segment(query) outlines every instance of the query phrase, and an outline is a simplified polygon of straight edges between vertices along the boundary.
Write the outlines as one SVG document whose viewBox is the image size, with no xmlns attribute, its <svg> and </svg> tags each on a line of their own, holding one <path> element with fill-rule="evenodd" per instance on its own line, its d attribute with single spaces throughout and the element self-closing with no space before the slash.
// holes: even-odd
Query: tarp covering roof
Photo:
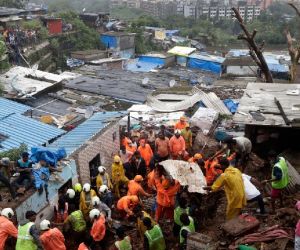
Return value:
<svg viewBox="0 0 300 250">
<path fill-rule="evenodd" d="M 186 47 L 180 46 L 176 46 L 174 47 L 168 51 L 168 53 L 181 56 L 188 56 L 197 50 L 195 49 L 197 48 Z"/>
<path fill-rule="evenodd" d="M 204 194 L 207 192 L 202 188 L 207 185 L 206 180 L 201 170 L 197 164 L 195 163 L 190 163 L 185 161 L 171 160 L 167 160 L 160 163 L 173 179 L 178 180 L 181 185 L 184 186 L 188 186 L 188 191 L 192 193 L 200 193 Z"/>
<path fill-rule="evenodd" d="M 6 151 L 10 149 L 19 147 L 22 143 L 26 144 L 29 148 L 35 146 L 40 146 L 47 143 L 61 135 L 66 132 L 65 131 L 49 125 L 43 123 L 22 115 L 26 111 L 32 109 L 28 106 L 24 105 L 11 101 L 0 98 L 0 135 L 3 137 L 2 142 L 0 139 L 0 151 Z"/>
<path fill-rule="evenodd" d="M 89 119 L 68 133 L 49 145 L 49 149 L 65 148 L 66 152 L 68 156 L 70 155 L 103 129 L 112 121 L 117 118 L 124 116 L 127 112 L 97 112 Z"/>
</svg>

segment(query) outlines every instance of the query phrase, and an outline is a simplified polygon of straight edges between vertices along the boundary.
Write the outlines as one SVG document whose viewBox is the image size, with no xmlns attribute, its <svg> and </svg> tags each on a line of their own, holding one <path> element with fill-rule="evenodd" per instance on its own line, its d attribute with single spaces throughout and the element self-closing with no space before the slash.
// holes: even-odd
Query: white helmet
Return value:
<svg viewBox="0 0 300 250">
<path fill-rule="evenodd" d="M 9 219 L 13 217 L 14 216 L 14 212 L 13 211 L 11 208 L 5 208 L 1 211 L 1 215 Z"/>
<path fill-rule="evenodd" d="M 75 191 L 72 189 L 68 189 L 66 193 L 68 197 L 68 198 L 73 199 L 75 196 Z"/>
<path fill-rule="evenodd" d="M 108 191 L 108 187 L 105 185 L 101 185 L 99 189 L 99 192 L 102 194 L 107 192 Z"/>
<path fill-rule="evenodd" d="M 98 218 L 100 215 L 100 211 L 97 209 L 93 209 L 89 212 L 89 216 L 92 221 L 96 216 Z"/>
<path fill-rule="evenodd" d="M 92 196 L 92 205 L 95 206 L 99 205 L 100 203 L 100 198 L 98 196 L 94 196 L 93 198 Z"/>
<path fill-rule="evenodd" d="M 85 192 L 89 192 L 91 189 L 91 187 L 89 183 L 85 183 L 83 186 L 83 191 Z"/>
<path fill-rule="evenodd" d="M 102 166 L 99 166 L 98 169 L 98 171 L 100 174 L 105 172 L 106 170 L 106 168 Z"/>
<path fill-rule="evenodd" d="M 44 221 L 41 221 L 40 225 L 40 229 L 43 231 L 49 229 L 50 229 L 50 221 L 46 220 L 42 220 Z"/>
</svg>

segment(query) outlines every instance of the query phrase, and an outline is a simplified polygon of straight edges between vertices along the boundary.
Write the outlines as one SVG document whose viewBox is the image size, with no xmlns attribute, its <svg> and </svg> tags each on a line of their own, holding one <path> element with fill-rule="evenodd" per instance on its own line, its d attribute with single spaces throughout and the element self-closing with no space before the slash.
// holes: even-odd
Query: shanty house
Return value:
<svg viewBox="0 0 300 250">
<path fill-rule="evenodd" d="M 100 35 L 100 40 L 105 47 L 107 49 L 111 51 L 112 52 L 112 56 L 116 57 L 127 58 L 133 58 L 135 54 L 135 34 L 133 33 L 117 32 L 107 32 Z"/>
<path fill-rule="evenodd" d="M 52 35 L 61 34 L 62 32 L 63 25 L 62 20 L 61 18 L 51 17 L 47 17 L 43 18 L 43 21 L 48 30 L 49 34 Z"/>
<path fill-rule="evenodd" d="M 172 54 L 176 56 L 176 63 L 181 66 L 187 66 L 187 64 L 188 56 L 195 52 L 196 50 L 196 48 L 187 47 L 181 46 L 176 46 L 174 47 L 167 52 L 170 54 Z"/>
<path fill-rule="evenodd" d="M 258 67 L 251 57 L 247 56 L 248 57 L 240 57 L 226 58 L 225 60 L 222 64 L 223 68 L 222 73 L 223 75 L 232 76 L 257 76 Z"/>
</svg>

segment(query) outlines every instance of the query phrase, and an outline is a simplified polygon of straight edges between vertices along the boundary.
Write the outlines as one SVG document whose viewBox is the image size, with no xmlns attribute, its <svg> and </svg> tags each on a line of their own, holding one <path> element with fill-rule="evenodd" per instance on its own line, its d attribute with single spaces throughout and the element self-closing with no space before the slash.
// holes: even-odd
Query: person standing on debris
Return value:
<svg viewBox="0 0 300 250">
<path fill-rule="evenodd" d="M 84 216 L 85 219 L 87 219 L 89 214 L 89 212 L 92 208 L 92 198 L 96 196 L 96 192 L 92 189 L 89 183 L 85 183 L 83 186 L 83 189 L 80 195 L 80 201 L 79 208 L 82 212 Z"/>
<path fill-rule="evenodd" d="M 188 216 L 190 212 L 190 208 L 187 205 L 187 200 L 184 198 L 180 197 L 178 202 L 178 206 L 175 208 L 174 213 L 174 220 L 173 233 L 176 238 L 179 234 L 180 230 L 183 225 L 180 219 L 180 216 L 184 213 L 186 213 Z"/>
<path fill-rule="evenodd" d="M 101 247 L 101 249 L 105 249 L 105 245 L 103 240 L 105 236 L 106 232 L 105 217 L 104 213 L 102 213 L 97 209 L 92 209 L 89 214 L 90 219 L 93 224 L 91 229 L 90 234 L 92 236 L 93 240 L 92 248 L 95 249 L 96 249 L 99 247 Z"/>
<path fill-rule="evenodd" d="M 128 184 L 128 191 L 127 195 L 137 195 L 138 197 L 143 196 L 150 197 L 151 195 L 144 191 L 143 186 L 142 188 L 141 184 L 143 180 L 143 177 L 140 175 L 136 175 L 133 180 L 130 180 Z"/>
<path fill-rule="evenodd" d="M 0 171 L 0 182 L 4 184 L 9 190 L 12 198 L 14 199 L 16 198 L 16 194 L 15 190 L 10 183 L 9 179 L 5 177 L 5 175 Z M 10 162 L 9 158 L 2 158 L 0 162 L 0 169 L 3 168 L 1 167 L 6 168 L 6 170 L 8 170 Z M 0 202 L 2 199 L 2 197 L 0 193 Z"/>
<path fill-rule="evenodd" d="M 63 193 L 60 192 L 59 194 L 58 205 L 57 203 L 54 207 L 54 218 L 55 223 L 63 223 L 64 221 L 68 216 L 68 207 L 69 205 Z M 75 196 L 75 193 L 74 194 Z"/>
<path fill-rule="evenodd" d="M 18 226 L 18 237 L 16 245 L 16 250 L 42 250 L 43 248 L 42 244 L 39 237 L 39 233 L 35 224 L 35 222 L 37 214 L 33 211 L 27 211 L 25 215 L 25 218 L 30 222 L 27 222 Z"/>
<path fill-rule="evenodd" d="M 278 198 L 280 201 L 280 206 L 283 207 L 283 201 L 282 192 L 289 184 L 289 179 L 288 166 L 286 160 L 282 157 L 278 157 L 276 156 L 276 152 L 270 151 L 268 157 L 270 161 L 273 166 L 272 173 L 272 178 L 268 180 L 263 181 L 262 183 L 265 184 L 271 182 L 272 187 L 271 196 L 271 201 L 272 213 L 275 213 L 275 202 Z"/>
<path fill-rule="evenodd" d="M 11 220 L 13 219 L 14 213 L 12 209 L 10 208 L 5 208 L 1 211 L 0 222 L 0 250 L 4 250 L 5 248 L 5 243 L 8 237 L 10 236 L 16 238 L 17 238 L 18 234 L 18 230 L 17 229 Z"/>
<path fill-rule="evenodd" d="M 188 126 L 188 123 L 186 122 L 186 118 L 182 116 L 181 118 L 180 116 L 180 120 L 175 124 L 174 129 L 177 130 L 182 130 Z"/>
<path fill-rule="evenodd" d="M 82 191 L 82 185 L 80 183 L 76 183 L 74 186 L 75 195 L 74 199 L 75 207 L 78 208 L 80 203 L 80 195 Z"/>
<path fill-rule="evenodd" d="M 64 236 L 58 228 L 51 228 L 51 224 L 50 221 L 46 220 L 42 220 L 40 224 L 40 229 L 42 232 L 40 239 L 42 243 L 43 247 L 44 250 L 66 250 L 65 241 L 65 240 Z"/>
<path fill-rule="evenodd" d="M 98 196 L 96 196 L 92 198 L 92 202 L 93 206 L 94 209 L 98 209 L 101 212 L 105 212 L 107 216 L 108 221 L 112 221 L 111 216 L 111 209 L 103 202 L 102 202 Z"/>
<path fill-rule="evenodd" d="M 142 157 L 145 161 L 146 163 L 146 167 L 148 168 L 150 164 L 150 162 L 153 156 L 153 152 L 150 146 L 146 141 L 145 139 L 141 139 L 140 142 L 140 146 L 138 147 L 138 151 L 139 151 Z"/>
<path fill-rule="evenodd" d="M 170 153 L 173 160 L 177 160 L 184 157 L 186 148 L 185 141 L 183 137 L 181 135 L 181 131 L 179 130 L 175 130 L 175 133 L 171 138 L 169 142 Z"/>
<path fill-rule="evenodd" d="M 205 173 L 206 181 L 208 186 L 211 186 L 218 177 L 218 176 L 222 174 L 223 172 L 219 164 L 219 161 L 217 157 L 211 157 L 205 161 Z"/>
<path fill-rule="evenodd" d="M 247 138 L 242 136 L 238 137 L 236 137 L 226 140 L 226 142 L 229 148 L 230 149 L 236 152 L 235 161 L 236 159 L 236 165 L 238 166 L 242 166 L 244 169 L 244 164 L 248 161 L 250 154 L 252 150 L 252 145 L 251 141 Z"/>
<path fill-rule="evenodd" d="M 173 220 L 174 216 L 175 197 L 180 188 L 180 186 L 179 182 L 175 180 L 163 179 L 162 181 L 158 179 L 156 179 L 155 183 L 157 190 L 157 195 L 156 199 L 157 205 L 155 217 L 155 219 L 157 222 L 162 218 Z"/>
<path fill-rule="evenodd" d="M 114 200 L 113 193 L 112 195 L 111 189 L 110 191 L 106 185 L 102 185 L 99 189 L 99 194 L 101 201 L 102 201 L 110 208 L 112 208 Z"/>
<path fill-rule="evenodd" d="M 157 224 L 153 226 L 150 218 L 147 217 L 143 219 L 143 223 L 144 225 L 147 229 L 144 235 L 144 250 L 165 250 L 166 248 L 166 246 L 164 236 L 162 231 L 159 225 Z"/>
<path fill-rule="evenodd" d="M 24 184 L 26 180 L 27 181 L 27 185 L 26 183 L 25 188 L 27 190 L 32 187 L 33 183 L 32 174 L 32 161 L 29 160 L 29 153 L 27 152 L 23 152 L 22 155 L 21 160 L 20 158 L 17 162 L 17 172 L 21 173 L 20 174 L 17 178 L 11 185 L 17 188 L 21 188 Z"/>
<path fill-rule="evenodd" d="M 82 213 L 81 210 L 76 210 L 76 208 L 72 205 L 70 205 L 69 208 L 70 214 L 64 222 L 63 228 L 64 230 L 64 232 L 70 232 L 70 238 L 71 236 L 74 240 L 74 241 L 78 243 L 81 242 L 81 241 L 84 236 L 86 232 L 86 222 Z"/>
<path fill-rule="evenodd" d="M 72 205 L 76 206 L 75 195 L 76 195 L 74 190 L 70 188 L 68 189 L 67 189 L 65 197 L 65 202 L 67 202 L 69 207 L 70 204 L 74 204 Z M 79 204 L 78 205 L 79 207 Z"/>
<path fill-rule="evenodd" d="M 246 198 L 242 176 L 241 172 L 238 169 L 231 166 L 227 158 L 224 157 L 220 159 L 219 163 L 224 173 L 221 174 L 213 184 L 213 185 L 208 187 L 204 187 L 205 190 L 210 190 L 214 192 L 219 190 L 224 187 L 227 200 L 226 218 L 229 220 L 236 217 L 240 214 L 241 210 L 246 204 Z"/>
<path fill-rule="evenodd" d="M 133 215 L 133 210 L 135 206 L 139 204 L 139 200 L 138 196 L 134 195 L 132 196 L 124 196 L 118 200 L 117 204 L 117 208 L 122 214 L 123 215 L 128 217 Z"/>
<path fill-rule="evenodd" d="M 192 136 L 192 132 L 188 123 L 185 128 L 181 130 L 181 134 L 185 141 L 186 149 L 189 153 L 191 152 L 193 144 Z"/>
<path fill-rule="evenodd" d="M 161 132 L 159 132 L 158 137 L 155 141 L 155 150 L 158 156 L 159 156 L 159 160 L 162 161 L 167 160 L 169 157 L 170 152 L 169 143 L 169 138 L 165 136 L 165 134 Z"/>
<path fill-rule="evenodd" d="M 120 189 L 121 185 L 127 185 L 129 180 L 126 178 L 124 168 L 120 158 L 118 155 L 115 155 L 113 160 L 112 169 L 112 181 L 114 189 L 114 192 L 117 198 L 121 197 L 120 196 Z"/>
<path fill-rule="evenodd" d="M 173 135 L 166 127 L 165 125 L 161 125 L 160 128 L 159 133 L 160 133 L 164 134 L 167 138 L 171 138 Z"/>
<path fill-rule="evenodd" d="M 153 226 L 157 224 L 156 223 L 148 213 L 142 209 L 142 207 L 139 203 L 133 210 L 134 216 L 136 217 L 137 221 L 137 230 L 139 234 L 139 236 L 143 239 L 145 233 L 147 229 L 144 225 L 143 223 L 143 219 L 147 217 L 148 219 L 149 217 L 151 221 Z"/>
<path fill-rule="evenodd" d="M 100 186 L 105 185 L 110 189 L 114 188 L 113 187 L 113 186 L 111 182 L 109 174 L 106 172 L 106 168 L 102 166 L 99 166 L 98 169 L 99 174 L 97 175 L 96 182 L 96 186 L 98 191 L 100 187 Z"/>
<path fill-rule="evenodd" d="M 250 176 L 243 173 L 242 175 L 245 191 L 246 198 L 248 202 L 257 201 L 259 207 L 260 213 L 261 214 L 265 214 L 265 210 L 264 203 L 262 195 L 258 189 L 255 187 L 258 186 L 262 188 L 263 188 L 261 184 L 254 178 Z"/>
<path fill-rule="evenodd" d="M 133 179 L 136 175 L 140 175 L 144 178 L 146 177 L 147 171 L 146 163 L 144 159 L 141 156 L 139 151 L 136 151 L 132 157 L 129 162 L 125 163 L 124 165 L 126 176 L 129 179 Z"/>
<path fill-rule="evenodd" d="M 114 246 L 110 249 L 115 250 L 132 250 L 131 240 L 129 236 L 125 236 L 125 229 L 121 226 L 116 229 L 116 234 L 118 238 L 118 239 L 114 244 Z"/>
<path fill-rule="evenodd" d="M 185 250 L 187 247 L 187 238 L 190 233 L 194 233 L 195 232 L 195 228 L 194 219 L 191 217 L 187 215 L 189 214 L 184 213 L 180 215 L 180 220 L 182 224 L 182 226 L 180 230 L 180 250 Z"/>
</svg>

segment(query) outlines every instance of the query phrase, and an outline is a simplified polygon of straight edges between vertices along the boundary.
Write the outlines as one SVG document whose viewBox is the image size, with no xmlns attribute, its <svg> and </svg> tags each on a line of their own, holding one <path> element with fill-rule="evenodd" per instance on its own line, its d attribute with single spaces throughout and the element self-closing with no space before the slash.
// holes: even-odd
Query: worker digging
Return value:
<svg viewBox="0 0 300 250">
<path fill-rule="evenodd" d="M 49 204 L 53 213 L 45 219 L 44 214 L 38 214 L 29 208 L 19 222 L 13 207 L 1 207 L 0 226 L 0 250 L 35 250 L 39 249 L 52 250 L 102 250 L 106 249 L 119 250 L 129 250 L 140 249 L 153 250 L 178 249 L 182 250 L 215 249 L 300 249 L 300 213 L 300 190 L 292 196 L 286 191 L 290 183 L 289 164 L 285 157 L 277 153 L 274 148 L 269 148 L 263 163 L 268 170 L 264 178 L 256 174 L 252 168 L 254 155 L 252 151 L 254 147 L 249 139 L 243 136 L 235 137 L 230 136 L 219 142 L 213 150 L 208 146 L 197 151 L 194 131 L 188 117 L 183 116 L 172 126 L 160 124 L 122 132 L 120 150 L 111 155 L 110 164 L 95 166 L 96 174 L 90 176 L 90 182 L 71 182 L 59 191 L 57 201 Z M 48 189 L 52 187 L 50 180 L 52 175 L 62 170 L 57 167 L 57 162 L 64 159 L 64 155 L 58 155 L 58 161 L 52 161 L 49 152 L 40 150 L 38 154 L 34 151 L 22 153 L 16 164 L 17 177 L 11 182 L 4 174 L 0 173 L 0 179 L 9 191 L 12 199 L 20 199 L 35 186 L 37 198 L 48 200 Z M 2 158 L 1 168 L 7 168 L 10 159 Z M 287 213 L 290 220 L 287 226 L 284 219 Z M 276 248 L 267 248 L 268 243 Z M 280 248 L 281 242 L 285 248 Z M 233 236 L 235 229 L 238 233 Z"/>
</svg>

